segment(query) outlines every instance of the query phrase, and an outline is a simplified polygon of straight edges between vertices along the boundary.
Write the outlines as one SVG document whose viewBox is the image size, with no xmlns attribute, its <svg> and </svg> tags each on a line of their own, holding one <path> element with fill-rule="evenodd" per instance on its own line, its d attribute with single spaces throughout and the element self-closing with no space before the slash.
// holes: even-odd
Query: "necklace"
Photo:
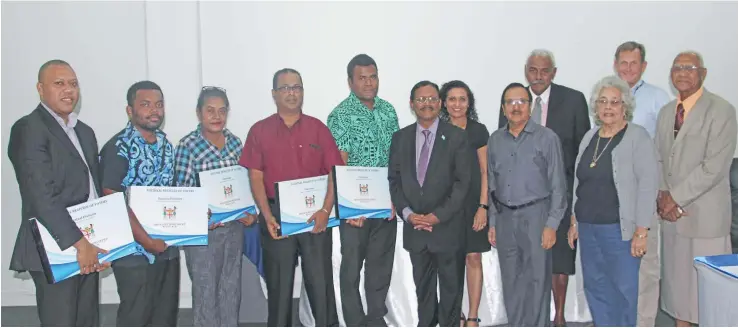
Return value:
<svg viewBox="0 0 738 328">
<path fill-rule="evenodd" d="M 599 146 L 601 137 L 600 136 L 598 132 L 598 137 L 595 150 L 594 152 L 592 161 L 589 166 L 590 168 L 594 168 L 595 167 L 597 162 L 604 153 L 607 148 L 612 140 L 614 139 L 614 136 L 610 137 L 608 141 L 605 145 L 601 153 L 598 155 Z"/>
</svg>

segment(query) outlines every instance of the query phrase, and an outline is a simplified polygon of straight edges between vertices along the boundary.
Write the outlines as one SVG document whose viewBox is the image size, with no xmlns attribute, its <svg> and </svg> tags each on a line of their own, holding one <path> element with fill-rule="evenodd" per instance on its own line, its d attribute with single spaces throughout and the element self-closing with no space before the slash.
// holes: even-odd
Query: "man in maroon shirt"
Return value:
<svg viewBox="0 0 738 328">
<path fill-rule="evenodd" d="M 332 233 L 325 230 L 334 200 L 333 184 L 330 174 L 333 165 L 343 165 L 338 148 L 327 126 L 319 120 L 302 113 L 303 90 L 301 75 L 294 69 L 285 68 L 276 72 L 273 79 L 272 95 L 277 106 L 277 112 L 253 125 L 248 134 L 239 164 L 249 169 L 249 175 L 253 196 L 259 208 L 265 276 L 268 298 L 268 326 L 292 326 L 292 298 L 294 274 L 298 253 L 302 256 L 302 273 L 316 326 L 338 326 L 332 273 Z M 278 235 L 279 226 L 277 219 L 280 210 L 275 205 L 275 182 L 312 177 L 329 174 L 328 190 L 323 205 L 310 219 L 316 223 L 311 232 L 286 237 Z"/>
</svg>

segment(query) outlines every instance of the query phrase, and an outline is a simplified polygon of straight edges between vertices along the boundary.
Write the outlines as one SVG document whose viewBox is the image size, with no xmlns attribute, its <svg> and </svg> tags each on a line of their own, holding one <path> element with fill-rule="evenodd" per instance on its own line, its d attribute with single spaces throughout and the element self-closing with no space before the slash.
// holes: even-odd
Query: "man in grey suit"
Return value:
<svg viewBox="0 0 738 328">
<path fill-rule="evenodd" d="M 658 199 L 658 213 L 665 221 L 662 226 L 663 242 L 662 309 L 677 320 L 676 325 L 685 327 L 699 323 L 697 300 L 698 291 L 696 271 L 693 266 L 694 257 L 731 253 L 730 231 L 731 215 L 729 172 L 736 146 L 737 126 L 735 108 L 724 99 L 706 90 L 703 85 L 707 72 L 702 57 L 696 52 L 691 51 L 678 54 L 671 69 L 671 80 L 680 97 L 664 106 L 659 113 L 655 143 L 660 159 L 662 177 Z"/>
<path fill-rule="evenodd" d="M 79 97 L 79 83 L 75 73 L 69 64 L 61 60 L 50 60 L 39 69 L 37 88 L 41 103 L 29 114 L 18 120 L 11 129 L 8 154 L 14 168 L 22 199 L 22 220 L 9 268 L 17 272 L 29 271 L 35 285 L 38 313 L 42 326 L 99 326 L 99 273 L 110 265 L 100 264 L 97 255 L 106 252 L 89 243 L 70 216 L 66 208 L 95 199 L 100 195 L 100 185 L 98 179 L 98 147 L 94 132 L 90 127 L 78 120 L 74 110 Z M 30 218 L 37 218 L 55 239 L 60 249 L 76 248 L 81 274 L 54 284 L 47 282 L 31 228 Z"/>
<path fill-rule="evenodd" d="M 392 200 L 404 221 L 404 247 L 410 254 L 418 304 L 418 326 L 458 326 L 460 318 L 465 256 L 461 247 L 464 235 L 463 218 L 459 216 L 470 181 L 468 157 L 465 153 L 468 141 L 465 132 L 459 128 L 439 120 L 441 104 L 438 85 L 428 81 L 421 81 L 411 89 L 410 104 L 418 121 L 394 133 L 391 141 L 388 175 Z M 440 280 L 440 303 L 435 294 Z"/>
<path fill-rule="evenodd" d="M 494 204 L 496 210 L 489 210 L 489 242 L 497 248 L 503 286 L 503 297 L 509 325 L 514 327 L 549 326 L 552 274 L 552 257 L 551 248 L 557 240 L 557 229 L 567 209 L 567 191 L 561 143 L 556 133 L 550 129 L 540 125 L 531 119 L 531 92 L 521 84 L 512 82 L 503 92 L 501 106 L 507 119 L 507 125 L 492 133 L 488 142 L 488 184 L 490 191 L 490 204 Z"/>
</svg>

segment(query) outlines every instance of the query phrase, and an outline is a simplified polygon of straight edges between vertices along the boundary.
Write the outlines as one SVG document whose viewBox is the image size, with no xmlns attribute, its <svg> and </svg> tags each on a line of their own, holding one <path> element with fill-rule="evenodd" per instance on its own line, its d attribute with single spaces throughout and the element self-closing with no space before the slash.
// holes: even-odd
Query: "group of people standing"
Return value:
<svg viewBox="0 0 738 328">
<path fill-rule="evenodd" d="M 322 205 L 311 218 L 313 231 L 289 237 L 279 236 L 279 210 L 276 205 L 275 182 L 330 174 L 335 165 L 387 167 L 393 215 L 385 219 L 358 218 L 341 222 L 340 296 L 346 326 L 385 326 L 386 300 L 392 275 L 398 219 L 403 220 L 404 248 L 409 251 L 418 302 L 418 326 L 477 326 L 483 279 L 481 254 L 497 248 L 509 326 L 550 326 L 551 290 L 555 305 L 554 326 L 565 326 L 564 307 L 569 275 L 574 274 L 576 251 L 579 245 L 586 298 L 596 326 L 653 326 L 661 292 L 661 307 L 683 326 L 697 324 L 697 284 L 693 257 L 729 253 L 730 198 L 728 176 L 738 134 L 734 106 L 702 87 L 707 71 L 698 52 L 678 53 L 671 68 L 671 80 L 680 95 L 672 101 L 666 92 L 641 80 L 647 64 L 645 46 L 631 41 L 617 47 L 613 64 L 618 76 L 606 76 L 594 86 L 588 102 L 583 93 L 552 82 L 557 71 L 553 54 L 543 49 L 531 52 L 524 67 L 528 86 L 512 82 L 502 92 L 498 127 L 492 133 L 478 120 L 474 94 L 466 82 L 450 81 L 441 86 L 426 80 L 413 85 L 408 102 L 418 121 L 401 129 L 393 105 L 378 97 L 378 64 L 366 54 L 356 55 L 346 67 L 350 94 L 328 115 L 327 124 L 302 112 L 304 89 L 300 72 L 287 68 L 273 74 L 272 93 L 277 112 L 251 126 L 244 144 L 226 128 L 230 105 L 224 88 L 203 87 L 196 105 L 198 126 L 174 147 L 160 128 L 165 116 L 163 91 L 152 81 L 136 82 L 127 92 L 128 124 L 99 151 L 93 130 L 76 118 L 79 83 L 69 63 L 52 59 L 40 68 L 37 87 L 42 103 L 12 126 L 8 151 L 21 190 L 23 218 L 10 269 L 31 272 L 36 288 L 38 310 L 42 325 L 99 326 L 99 272 L 111 265 L 97 263 L 97 253 L 106 252 L 86 242 L 65 208 L 135 186 L 198 186 L 198 172 L 240 164 L 247 169 L 259 216 L 247 215 L 226 225 L 210 225 L 209 246 L 186 247 L 187 266 L 192 282 L 194 316 L 196 326 L 237 326 L 244 227 L 257 223 L 261 230 L 269 326 L 292 326 L 292 289 L 299 255 L 304 282 L 316 326 L 338 326 L 332 267 L 332 229 L 325 229 L 335 200 L 331 182 Z M 118 326 L 175 326 L 179 304 L 179 251 L 151 238 L 128 210 L 134 239 L 155 257 L 152 264 L 141 255 L 131 255 L 112 263 L 121 301 L 117 321 Z M 52 285 L 46 282 L 27 219 L 38 217 L 63 249 L 75 246 L 82 274 Z M 469 309 L 461 309 L 465 277 L 468 288 Z M 366 310 L 358 288 L 363 267 Z"/>
</svg>

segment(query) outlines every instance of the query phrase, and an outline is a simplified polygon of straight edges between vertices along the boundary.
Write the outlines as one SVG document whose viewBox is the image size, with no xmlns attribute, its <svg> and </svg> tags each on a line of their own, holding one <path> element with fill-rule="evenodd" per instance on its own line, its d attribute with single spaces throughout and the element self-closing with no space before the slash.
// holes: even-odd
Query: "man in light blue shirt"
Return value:
<svg viewBox="0 0 738 328">
<path fill-rule="evenodd" d="M 620 78 L 628 83 L 636 100 L 636 108 L 634 112 L 633 122 L 644 127 L 653 139 L 655 135 L 658 114 L 661 108 L 672 100 L 665 90 L 641 80 L 647 66 L 645 58 L 646 51 L 643 45 L 634 41 L 628 41 L 618 47 L 615 54 L 614 69 Z M 658 304 L 660 289 L 661 264 L 660 259 L 660 220 L 654 220 L 654 225 L 650 228 L 651 232 L 648 238 L 647 253 L 642 257 L 639 274 L 639 295 L 638 300 L 637 323 L 639 327 L 655 327 L 655 320 L 658 310 Z"/>
<path fill-rule="evenodd" d="M 626 81 L 631 88 L 631 92 L 636 99 L 636 107 L 634 114 L 633 122 L 644 127 L 653 138 L 655 134 L 656 125 L 658 114 L 661 108 L 671 100 L 671 98 L 666 91 L 654 85 L 645 82 L 642 78 L 648 64 L 645 59 L 645 47 L 641 44 L 634 41 L 628 41 L 619 46 L 616 51 L 614 64 L 614 68 L 620 78 Z"/>
</svg>

